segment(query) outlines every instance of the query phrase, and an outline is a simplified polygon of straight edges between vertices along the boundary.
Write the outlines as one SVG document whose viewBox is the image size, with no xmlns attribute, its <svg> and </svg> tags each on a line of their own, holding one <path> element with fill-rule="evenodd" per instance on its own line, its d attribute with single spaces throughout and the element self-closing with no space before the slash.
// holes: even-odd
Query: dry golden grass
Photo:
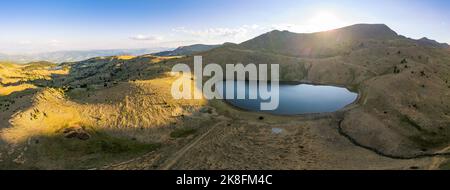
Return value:
<svg viewBox="0 0 450 190">
<path fill-rule="evenodd" d="M 52 136 L 63 128 L 73 126 L 88 126 L 96 128 L 126 128 L 131 129 L 163 127 L 177 121 L 180 115 L 188 115 L 206 104 L 206 100 L 174 100 L 170 93 L 171 82 L 177 77 L 168 77 L 151 80 L 145 80 L 133 82 L 123 82 L 114 87 L 98 91 L 88 97 L 84 97 L 77 99 L 71 99 L 60 89 L 47 88 L 35 95 L 32 108 L 16 113 L 11 120 L 12 127 L 3 130 L 1 134 L 1 138 L 8 143 L 18 143 L 25 142 L 28 138 L 36 136 Z M 190 77 L 185 79 L 190 81 Z"/>
<path fill-rule="evenodd" d="M 38 88 L 34 85 L 30 84 L 18 84 L 20 85 L 8 86 L 4 86 L 0 85 L 0 96 L 6 96 L 11 94 L 15 92 L 18 92 L 23 91 L 29 89 L 33 89 Z"/>
<path fill-rule="evenodd" d="M 27 69 L 27 65 L 8 64 L 7 66 L 3 65 L 2 69 L 0 69 L 0 81 L 4 84 L 8 84 L 20 82 L 24 82 L 36 80 L 40 79 L 43 80 L 51 80 L 52 75 L 66 75 L 68 74 L 68 70 L 61 69 L 59 70 L 51 70 L 50 67 L 44 67 L 36 69 Z"/>
<path fill-rule="evenodd" d="M 116 55 L 117 59 L 122 60 L 129 60 L 135 58 L 135 56 L 127 55 L 120 55 L 122 56 L 117 56 Z"/>
<path fill-rule="evenodd" d="M 33 84 L 33 81 L 38 80 L 52 80 L 53 75 L 68 75 L 68 70 L 51 70 L 50 67 L 43 67 L 36 69 L 27 69 L 28 65 L 6 64 L 1 64 L 2 66 L 0 70 L 0 96 L 6 96 L 16 92 L 24 91 L 25 90 L 38 88 Z"/>
</svg>

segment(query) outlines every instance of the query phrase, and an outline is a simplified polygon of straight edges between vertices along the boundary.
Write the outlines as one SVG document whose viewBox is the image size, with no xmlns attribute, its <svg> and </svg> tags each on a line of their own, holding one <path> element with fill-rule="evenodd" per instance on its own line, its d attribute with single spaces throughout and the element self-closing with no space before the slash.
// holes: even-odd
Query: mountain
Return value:
<svg viewBox="0 0 450 190">
<path fill-rule="evenodd" d="M 423 38 L 422 38 L 416 41 L 420 44 L 420 45 L 432 47 L 441 48 L 450 48 L 450 45 L 446 43 L 440 43 L 434 40 L 429 39 L 425 37 Z"/>
<path fill-rule="evenodd" d="M 139 55 L 148 54 L 156 52 L 167 49 L 168 48 L 149 48 L 145 49 L 122 49 L 100 50 L 96 50 L 74 51 L 63 51 L 51 52 L 32 54 L 0 54 L 0 60 L 17 62 L 20 63 L 24 63 L 38 61 L 46 61 L 58 63 L 65 62 L 73 62 L 80 61 L 88 59 L 95 57 L 107 56 L 128 55 Z"/>
<path fill-rule="evenodd" d="M 191 55 L 197 53 L 207 51 L 218 47 L 221 45 L 210 45 L 198 44 L 194 44 L 196 45 L 184 46 L 178 47 L 177 49 L 170 51 L 165 51 L 157 53 L 155 53 L 152 55 L 159 56 L 172 56 Z"/>
<path fill-rule="evenodd" d="M 328 31 L 307 34 L 301 33 L 294 33 L 287 31 L 280 31 L 276 30 L 262 35 L 241 44 L 241 47 L 249 49 L 257 50 L 298 57 L 316 57 L 337 55 L 337 54 L 342 53 L 343 48 L 350 46 L 353 43 L 363 40 L 386 40 L 398 38 L 398 34 L 385 25 L 383 24 L 359 24 Z"/>
</svg>

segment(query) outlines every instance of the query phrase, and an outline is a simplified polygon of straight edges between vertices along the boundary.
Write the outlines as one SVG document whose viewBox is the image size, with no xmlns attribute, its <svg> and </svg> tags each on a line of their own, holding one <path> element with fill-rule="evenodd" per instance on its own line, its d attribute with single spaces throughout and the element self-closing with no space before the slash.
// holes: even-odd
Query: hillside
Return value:
<svg viewBox="0 0 450 190">
<path fill-rule="evenodd" d="M 199 123 L 214 123 L 214 120 L 208 119 L 209 115 L 204 116 L 200 115 L 192 116 L 192 112 L 196 112 L 201 106 L 205 104 L 203 100 L 173 100 L 170 95 L 170 85 L 176 78 L 160 71 L 167 69 L 162 63 L 170 59 L 174 59 L 178 57 L 156 57 L 147 55 L 138 57 L 122 56 L 96 58 L 80 62 L 58 66 L 36 63 L 21 65 L 9 63 L 1 64 L 0 73 L 2 84 L 0 88 L 0 131 L 0 168 L 7 169 L 29 168 L 54 169 L 72 169 L 81 168 L 86 169 L 109 164 L 133 158 L 158 149 L 163 144 L 165 148 L 170 147 L 167 141 L 177 141 L 170 138 L 171 133 L 182 132 L 181 136 L 195 134 Z M 185 119 L 186 117 L 200 117 L 194 120 Z M 186 132 L 181 126 L 191 130 Z"/>
</svg>

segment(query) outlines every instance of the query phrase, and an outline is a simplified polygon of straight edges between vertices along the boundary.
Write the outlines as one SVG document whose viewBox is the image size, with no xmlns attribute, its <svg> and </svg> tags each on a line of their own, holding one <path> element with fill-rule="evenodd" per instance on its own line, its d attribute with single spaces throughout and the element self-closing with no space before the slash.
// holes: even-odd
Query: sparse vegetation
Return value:
<svg viewBox="0 0 450 190">
<path fill-rule="evenodd" d="M 394 66 L 394 73 L 396 74 L 400 73 L 400 69 L 396 66 Z"/>
<path fill-rule="evenodd" d="M 401 64 L 405 64 L 409 62 L 406 60 L 406 58 L 402 60 L 401 63 Z"/>
<path fill-rule="evenodd" d="M 170 136 L 173 138 L 182 138 L 187 137 L 196 133 L 197 131 L 196 129 L 190 128 L 178 128 L 180 129 L 176 129 L 172 132 L 171 132 Z"/>
</svg>

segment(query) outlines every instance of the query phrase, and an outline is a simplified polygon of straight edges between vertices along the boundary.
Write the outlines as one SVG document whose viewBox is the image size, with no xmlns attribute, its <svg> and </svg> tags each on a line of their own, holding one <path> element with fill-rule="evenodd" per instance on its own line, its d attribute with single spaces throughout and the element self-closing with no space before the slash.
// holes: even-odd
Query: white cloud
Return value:
<svg viewBox="0 0 450 190">
<path fill-rule="evenodd" d="M 148 35 L 138 34 L 138 35 L 130 37 L 130 39 L 140 41 L 156 41 L 161 40 L 161 37 L 152 36 Z"/>
<path fill-rule="evenodd" d="M 21 45 L 28 45 L 32 44 L 32 42 L 28 40 L 23 40 L 18 43 Z"/>
<path fill-rule="evenodd" d="M 52 40 L 49 42 L 55 44 L 62 43 L 62 41 L 56 40 Z"/>
<path fill-rule="evenodd" d="M 301 27 L 298 25 L 287 23 L 282 23 L 280 24 L 274 24 L 270 26 L 270 29 L 273 30 L 284 30 L 293 31 L 293 32 L 298 30 Z"/>
<path fill-rule="evenodd" d="M 235 42 L 239 42 L 247 39 L 254 36 L 255 34 L 259 34 L 265 30 L 265 28 L 258 25 L 244 25 L 237 27 L 218 27 L 214 28 L 194 29 L 183 27 L 178 27 L 171 30 L 177 34 L 175 35 L 186 37 L 186 38 L 196 40 L 205 43 L 212 43 Z"/>
<path fill-rule="evenodd" d="M 209 37 L 215 37 L 234 36 L 239 35 L 244 33 L 248 33 L 249 31 L 258 29 L 260 27 L 256 25 L 244 25 L 244 26 L 232 28 L 220 27 L 216 28 L 198 29 L 199 30 L 192 29 L 188 29 L 184 27 L 181 27 L 173 29 L 174 32 L 179 32 L 196 36 Z"/>
<path fill-rule="evenodd" d="M 49 44 L 52 46 L 58 46 L 62 44 L 63 42 L 59 40 L 53 39 L 54 40 L 50 40 Z"/>
</svg>

